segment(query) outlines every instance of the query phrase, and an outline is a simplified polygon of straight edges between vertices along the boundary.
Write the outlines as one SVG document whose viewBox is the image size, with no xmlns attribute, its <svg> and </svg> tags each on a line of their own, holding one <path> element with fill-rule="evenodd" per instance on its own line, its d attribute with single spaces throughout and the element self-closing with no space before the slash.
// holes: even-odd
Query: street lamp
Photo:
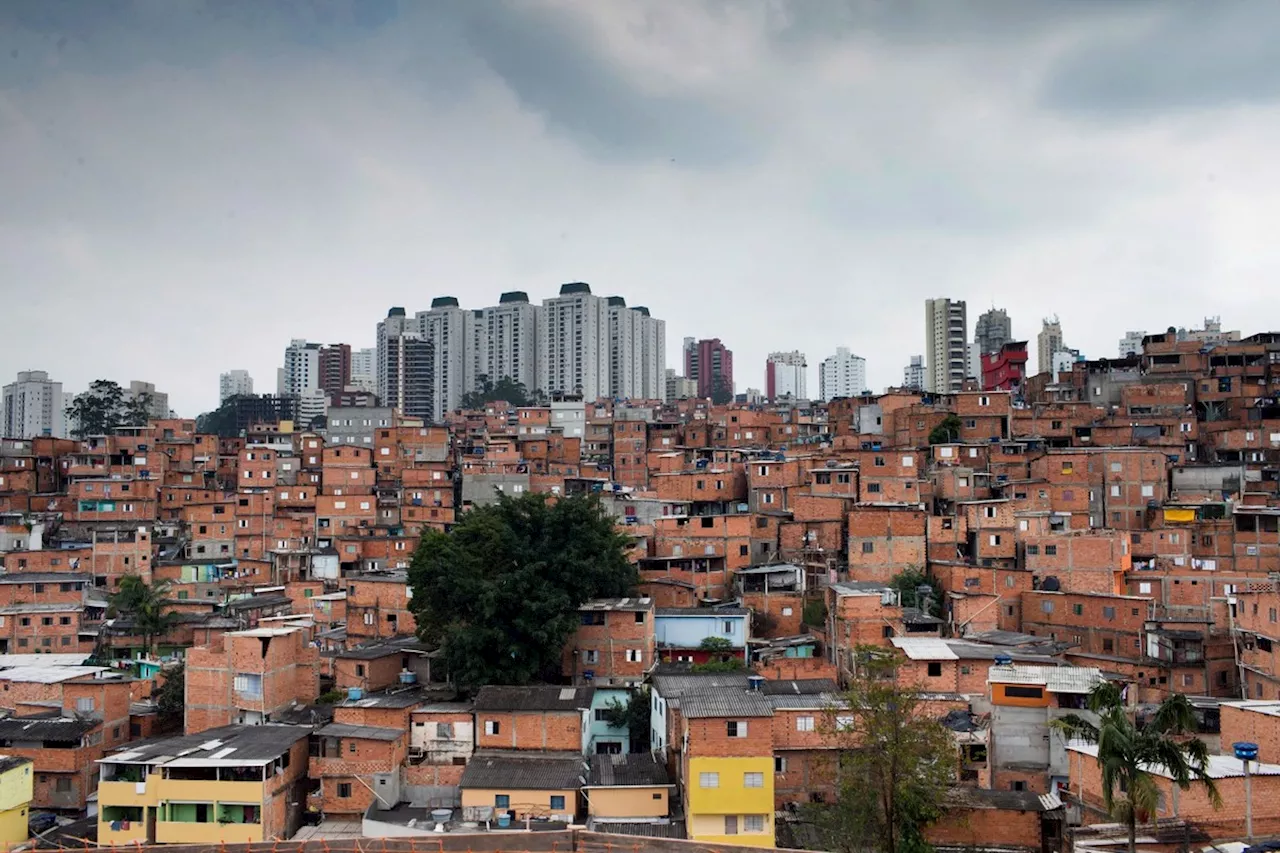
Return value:
<svg viewBox="0 0 1280 853">
<path fill-rule="evenodd" d="M 1253 840 L 1252 805 L 1250 762 L 1256 761 L 1258 754 L 1258 745 L 1253 742 L 1234 742 L 1233 747 L 1235 757 L 1242 761 L 1244 777 L 1246 803 L 1245 808 L 1247 838 L 1251 844 Z"/>
</svg>

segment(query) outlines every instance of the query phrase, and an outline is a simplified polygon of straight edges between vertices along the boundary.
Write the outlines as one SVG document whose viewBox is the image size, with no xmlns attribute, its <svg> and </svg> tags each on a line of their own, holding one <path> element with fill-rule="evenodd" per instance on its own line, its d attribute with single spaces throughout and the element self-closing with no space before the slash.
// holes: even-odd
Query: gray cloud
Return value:
<svg viewBox="0 0 1280 853">
<path fill-rule="evenodd" d="M 1170 110 L 1206 110 L 1273 102 L 1280 97 L 1280 46 L 1275 37 L 1280 24 L 1280 7 L 1270 3 L 1246 2 L 1226 4 L 1167 3 L 1146 10 L 1136 26 L 1125 27 L 1105 38 L 1086 41 L 1060 58 L 1044 82 L 1043 103 L 1052 108 L 1109 116 L 1127 113 L 1155 117 Z"/>
<path fill-rule="evenodd" d="M 1264 225 L 1280 215 L 1280 166 L 1271 165 L 1280 123 L 1266 101 L 1267 81 L 1242 62 L 1215 70 L 1213 85 L 1173 77 L 1126 102 L 1083 72 L 1189 36 L 1188 14 L 1145 3 L 986 3 L 632 2 L 618 5 L 556 0 L 403 3 L 120 0 L 92 4 L 16 1 L 0 5 L 0 267 L 7 338 L 0 350 L 0 382 L 22 368 L 48 369 L 75 391 L 96 377 L 155 380 L 184 415 L 211 407 L 218 371 L 245 366 L 268 391 L 284 345 L 294 336 L 368 346 L 389 304 L 416 308 L 447 292 L 477 307 L 514 288 L 545 298 L 562 282 L 582 279 L 667 318 L 671 366 L 683 335 L 720 336 L 735 350 L 739 387 L 761 386 L 765 353 L 801 347 L 814 365 L 840 345 L 867 356 L 873 385 L 893 383 L 922 343 L 919 301 L 931 295 L 969 298 L 973 315 L 992 301 L 1010 310 L 1016 335 L 1034 337 L 1041 315 L 1059 313 L 1071 345 L 1105 356 L 1125 329 L 1187 325 L 1214 313 L 1247 332 L 1277 323 L 1255 299 L 1280 268 L 1280 255 Z M 1213 51 L 1260 57 L 1264 19 L 1237 14 L 1214 23 Z"/>
</svg>

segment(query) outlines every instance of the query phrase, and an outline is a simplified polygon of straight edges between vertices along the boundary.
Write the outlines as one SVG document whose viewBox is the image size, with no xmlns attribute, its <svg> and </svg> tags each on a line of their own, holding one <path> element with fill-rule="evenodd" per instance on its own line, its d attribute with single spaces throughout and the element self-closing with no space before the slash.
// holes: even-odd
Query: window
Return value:
<svg viewBox="0 0 1280 853">
<path fill-rule="evenodd" d="M 719 784 L 719 774 L 716 772 L 703 772 L 699 774 L 699 787 L 705 789 L 714 788 L 718 788 Z"/>
<path fill-rule="evenodd" d="M 743 784 L 744 788 L 761 788 L 764 786 L 763 773 L 757 772 L 745 772 L 743 779 Z"/>
<path fill-rule="evenodd" d="M 594 664 L 598 662 L 599 658 L 599 654 L 598 650 L 582 650 L 582 656 L 583 662 L 589 664 Z"/>
<path fill-rule="evenodd" d="M 1083 615 L 1083 605 L 1078 603 L 1072 605 L 1072 611 L 1074 615 L 1079 616 Z"/>
<path fill-rule="evenodd" d="M 738 834 L 738 820 L 737 816 L 730 815 L 724 817 L 725 831 L 726 835 Z"/>
<path fill-rule="evenodd" d="M 509 795 L 499 794 L 495 796 L 495 808 L 505 810 L 510 808 L 510 799 Z"/>
<path fill-rule="evenodd" d="M 854 717 L 851 715 L 838 715 L 836 718 L 836 727 L 837 731 L 849 731 L 853 729 L 854 725 Z"/>
<path fill-rule="evenodd" d="M 1042 601 L 1042 611 L 1045 613 L 1054 613 L 1054 602 L 1050 601 Z"/>
<path fill-rule="evenodd" d="M 350 798 L 351 794 L 351 783 L 338 783 L 337 788 L 337 794 L 339 798 Z"/>
<path fill-rule="evenodd" d="M 1114 651 L 1114 642 L 1112 638 L 1103 638 L 1103 649 L 1104 653 L 1110 653 Z"/>
<path fill-rule="evenodd" d="M 1061 473 L 1066 474 L 1073 474 L 1073 463 L 1065 461 L 1061 463 Z"/>
<path fill-rule="evenodd" d="M 1038 686 L 1010 685 L 1006 685 L 1004 690 L 1005 696 L 1010 698 L 1043 699 L 1043 688 Z"/>
<path fill-rule="evenodd" d="M 1026 545 L 1026 554 L 1030 556 L 1038 555 L 1040 551 L 1040 547 L 1037 545 Z"/>
<path fill-rule="evenodd" d="M 942 671 L 941 662 L 928 662 L 928 677 L 941 677 Z"/>
<path fill-rule="evenodd" d="M 726 733 L 729 738 L 745 738 L 747 735 L 747 725 L 746 721 L 728 721 L 726 724 Z"/>
<path fill-rule="evenodd" d="M 642 653 L 640 649 L 626 649 L 626 658 L 627 662 L 640 662 Z"/>
<path fill-rule="evenodd" d="M 867 489 L 868 493 L 881 493 L 881 484 L 874 482 L 869 482 L 867 485 Z"/>
<path fill-rule="evenodd" d="M 749 833 L 761 833 L 765 831 L 765 815 L 745 815 L 743 821 L 743 831 Z"/>
<path fill-rule="evenodd" d="M 550 810 L 561 812 L 565 809 L 565 797 L 562 795 L 554 795 L 550 797 Z"/>
<path fill-rule="evenodd" d="M 1116 613 L 1115 606 L 1105 606 L 1103 609 L 1103 615 L 1104 619 L 1110 620 L 1114 620 Z"/>
<path fill-rule="evenodd" d="M 69 793 L 72 789 L 72 782 L 71 778 L 61 777 L 56 780 L 55 787 L 56 792 L 61 793 Z"/>
<path fill-rule="evenodd" d="M 863 554 L 870 554 L 874 553 L 874 543 L 869 541 L 865 541 L 861 543 L 861 549 Z"/>
<path fill-rule="evenodd" d="M 485 720 L 484 725 L 485 735 L 496 735 L 500 734 L 500 721 L 494 720 Z"/>
<path fill-rule="evenodd" d="M 815 719 L 813 716 L 800 716 L 796 718 L 796 730 L 802 732 L 814 731 Z"/>
<path fill-rule="evenodd" d="M 787 765 L 786 764 L 786 757 L 775 757 L 775 773 L 785 773 Z"/>
<path fill-rule="evenodd" d="M 94 709 L 94 700 L 90 697 L 81 697 L 76 700 L 76 711 L 82 713 L 92 712 Z"/>
<path fill-rule="evenodd" d="M 1044 552 L 1046 556 L 1053 556 L 1057 554 L 1057 545 L 1053 544 L 1045 545 Z"/>
<path fill-rule="evenodd" d="M 731 634 L 734 632 L 734 622 L 730 620 L 723 620 L 721 630 L 722 633 Z"/>
</svg>

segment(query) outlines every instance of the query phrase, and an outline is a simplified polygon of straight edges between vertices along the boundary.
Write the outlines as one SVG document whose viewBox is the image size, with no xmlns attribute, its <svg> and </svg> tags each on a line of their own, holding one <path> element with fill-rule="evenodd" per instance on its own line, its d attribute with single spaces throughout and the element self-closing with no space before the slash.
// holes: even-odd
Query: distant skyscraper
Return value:
<svg viewBox="0 0 1280 853">
<path fill-rule="evenodd" d="M 974 342 L 979 356 L 991 353 L 998 353 L 1004 345 L 1012 340 L 1011 325 L 1011 320 L 1005 310 L 993 308 L 979 315 L 975 325 Z"/>
<path fill-rule="evenodd" d="M 0 407 L 3 411 L 0 423 L 0 437 L 20 439 L 26 439 L 43 436 L 66 437 L 69 431 L 64 409 L 69 401 L 63 392 L 61 383 L 50 380 L 47 371 L 19 371 L 15 382 L 4 386 L 0 394 Z"/>
<path fill-rule="evenodd" d="M 538 356 L 539 386 L 546 393 L 581 394 L 584 399 L 593 401 L 608 392 L 609 378 L 609 306 L 605 299 L 592 294 L 589 285 L 583 282 L 562 284 L 558 297 L 543 300 L 543 314 L 538 333 Z"/>
<path fill-rule="evenodd" d="M 351 354 L 351 370 L 350 385 L 377 394 L 377 347 L 353 350 Z"/>
<path fill-rule="evenodd" d="M 1136 355 L 1141 355 L 1143 351 L 1143 340 L 1147 333 L 1144 331 L 1128 331 L 1119 343 L 1118 353 L 1120 358 L 1126 358 Z"/>
<path fill-rule="evenodd" d="M 765 383 L 765 395 L 768 400 L 776 400 L 782 398 L 807 399 L 807 362 L 804 354 L 799 351 L 771 353 L 766 360 Z"/>
<path fill-rule="evenodd" d="M 957 392 L 962 389 L 964 380 L 969 371 L 968 357 L 966 304 L 963 300 L 957 301 L 944 298 L 926 300 L 925 309 L 927 370 L 926 375 L 926 390 L 941 394 Z"/>
<path fill-rule="evenodd" d="M 253 380 L 247 370 L 235 369 L 220 375 L 219 389 L 219 404 L 234 396 L 247 396 L 253 394 Z"/>
<path fill-rule="evenodd" d="M 904 379 L 903 388 L 923 390 L 925 385 L 926 377 L 926 371 L 924 357 L 919 355 L 910 356 L 909 364 L 904 369 Z"/>
<path fill-rule="evenodd" d="M 696 381 L 698 397 L 711 398 L 718 385 L 722 385 L 732 395 L 734 385 L 733 376 L 732 353 L 718 338 L 694 341 L 694 338 L 686 338 L 684 352 L 686 378 Z"/>
<path fill-rule="evenodd" d="M 820 366 L 819 376 L 820 384 L 820 397 L 827 401 L 837 398 L 858 396 L 867 390 L 865 359 L 852 353 L 848 348 L 838 347 L 835 354 L 825 359 Z"/>
<path fill-rule="evenodd" d="M 351 371 L 352 351 L 349 345 L 340 343 L 321 347 L 318 356 L 318 386 L 328 398 L 338 397 L 351 382 Z"/>
<path fill-rule="evenodd" d="M 1058 319 L 1055 315 L 1052 319 L 1045 318 L 1042 323 L 1042 329 L 1037 338 L 1037 372 L 1049 372 L 1053 364 L 1053 358 L 1056 353 L 1066 349 L 1063 339 L 1062 330 Z"/>
</svg>

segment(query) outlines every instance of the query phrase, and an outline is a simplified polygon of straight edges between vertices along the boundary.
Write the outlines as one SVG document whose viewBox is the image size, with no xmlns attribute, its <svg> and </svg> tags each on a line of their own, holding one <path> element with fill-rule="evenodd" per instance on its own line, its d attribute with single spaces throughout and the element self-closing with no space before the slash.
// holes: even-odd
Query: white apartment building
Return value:
<svg viewBox="0 0 1280 853">
<path fill-rule="evenodd" d="M 279 369 L 277 380 L 277 393 L 282 396 L 300 396 L 308 391 L 319 387 L 319 358 L 320 344 L 308 342 L 304 339 L 293 339 L 285 352 L 283 367 Z"/>
<path fill-rule="evenodd" d="M 608 315 L 609 379 L 607 394 L 617 399 L 643 398 L 643 334 L 642 323 L 645 318 L 638 312 L 627 307 L 623 297 L 611 296 L 606 299 Z"/>
<path fill-rule="evenodd" d="M 1067 349 L 1063 341 L 1062 328 L 1056 316 L 1051 319 L 1045 318 L 1042 322 L 1042 328 L 1037 338 L 1037 371 L 1041 373 L 1048 372 L 1054 364 L 1054 357 L 1056 353 Z"/>
<path fill-rule="evenodd" d="M 633 310 L 641 315 L 640 327 L 641 345 L 641 390 L 639 396 L 648 400 L 665 400 L 666 382 L 665 355 L 665 321 L 652 317 L 647 307 L 637 306 Z"/>
<path fill-rule="evenodd" d="M 168 393 L 159 392 L 154 384 L 148 382 L 133 380 L 127 389 L 124 389 L 124 399 L 130 402 L 144 395 L 148 397 L 148 416 L 154 419 L 161 419 L 169 417 L 170 413 Z"/>
<path fill-rule="evenodd" d="M 923 355 L 911 355 L 908 365 L 904 369 L 904 373 L 903 388 L 923 389 L 926 381 L 926 371 Z"/>
<path fill-rule="evenodd" d="M 352 386 L 373 393 L 377 394 L 377 347 L 373 348 L 353 349 L 351 353 L 351 374 L 350 381 Z"/>
<path fill-rule="evenodd" d="M 473 342 L 475 363 L 473 369 L 475 377 L 486 376 L 494 383 L 506 377 L 523 384 L 528 393 L 538 390 L 538 329 L 541 306 L 531 305 L 524 291 L 512 291 L 501 294 L 498 305 L 475 311 Z"/>
<path fill-rule="evenodd" d="M 46 436 L 57 437 L 67 437 L 68 429 L 65 407 L 70 402 L 63 392 L 61 383 L 50 380 L 47 371 L 19 371 L 16 381 L 0 388 L 0 418 L 0 437 L 22 439 Z"/>
<path fill-rule="evenodd" d="M 766 360 L 765 381 L 765 395 L 770 401 L 783 398 L 808 399 L 807 388 L 807 360 L 803 353 L 797 350 L 788 352 L 775 352 L 768 355 Z"/>
<path fill-rule="evenodd" d="M 925 300 L 926 353 L 927 361 L 925 390 L 940 394 L 962 391 L 964 380 L 969 371 L 968 356 L 966 303 L 962 300 L 952 300 L 945 298 Z"/>
<path fill-rule="evenodd" d="M 220 375 L 219 388 L 219 404 L 234 396 L 248 396 L 253 394 L 253 381 L 248 371 L 240 369 L 234 369 Z"/>
<path fill-rule="evenodd" d="M 835 354 L 824 359 L 820 367 L 820 396 L 825 401 L 843 397 L 855 397 L 867 390 L 865 359 L 854 354 L 847 347 L 838 347 Z"/>
<path fill-rule="evenodd" d="M 606 299 L 592 295 L 588 283 L 576 282 L 562 285 L 558 296 L 544 300 L 542 320 L 538 330 L 538 387 L 548 394 L 580 394 L 584 399 L 592 400 L 609 393 L 609 307 Z"/>
<path fill-rule="evenodd" d="M 446 296 L 433 299 L 430 310 L 416 313 L 417 331 L 420 337 L 433 345 L 434 352 L 431 418 L 434 422 L 442 422 L 448 413 L 460 407 L 463 396 L 476 386 L 475 363 L 474 313 L 460 308 L 456 297 Z"/>
<path fill-rule="evenodd" d="M 697 381 L 677 375 L 674 368 L 666 368 L 665 372 L 663 402 L 673 402 L 677 400 L 695 397 L 697 396 Z"/>
</svg>

